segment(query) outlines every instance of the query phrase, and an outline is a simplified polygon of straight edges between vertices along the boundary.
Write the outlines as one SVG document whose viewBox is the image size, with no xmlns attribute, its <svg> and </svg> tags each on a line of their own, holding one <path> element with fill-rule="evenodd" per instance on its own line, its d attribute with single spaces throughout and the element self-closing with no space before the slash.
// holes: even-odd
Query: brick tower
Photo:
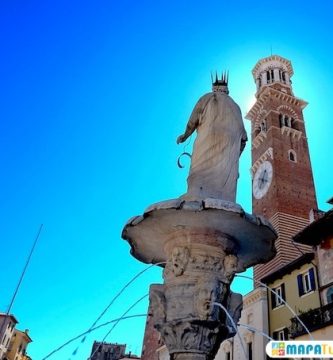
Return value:
<svg viewBox="0 0 333 360">
<path fill-rule="evenodd" d="M 309 215 L 312 209 L 317 209 L 317 204 L 303 116 L 303 109 L 307 106 L 306 102 L 294 96 L 290 79 L 294 73 L 290 61 L 274 54 L 257 62 L 252 72 L 257 87 L 256 102 L 245 117 L 251 121 L 252 145 L 252 169 L 253 212 L 264 216 L 269 219 L 277 231 L 279 236 L 276 242 L 277 255 L 274 259 L 263 265 L 254 266 L 254 280 L 259 280 L 268 274 L 287 264 L 301 255 L 301 251 L 306 252 L 311 251 L 310 247 L 297 245 L 297 247 L 291 242 L 291 237 L 306 226 L 309 222 Z"/>
</svg>

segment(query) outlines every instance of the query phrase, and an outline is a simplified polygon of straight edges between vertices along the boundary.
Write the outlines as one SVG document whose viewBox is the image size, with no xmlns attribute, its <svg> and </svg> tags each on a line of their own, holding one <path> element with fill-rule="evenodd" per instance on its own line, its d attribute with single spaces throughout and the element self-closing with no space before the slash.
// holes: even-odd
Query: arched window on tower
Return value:
<svg viewBox="0 0 333 360">
<path fill-rule="evenodd" d="M 267 78 L 267 83 L 270 83 L 271 81 L 270 71 L 268 71 L 266 72 Z"/>
<path fill-rule="evenodd" d="M 270 70 L 271 76 L 271 82 L 274 82 L 274 70 L 272 69 Z"/>
<path fill-rule="evenodd" d="M 294 119 L 287 115 L 279 114 L 279 119 L 280 127 L 282 127 L 284 126 L 292 128 L 294 124 L 292 123 L 294 123 Z"/>
<path fill-rule="evenodd" d="M 285 115 L 285 126 L 290 127 L 291 127 L 291 118 L 289 116 Z"/>
<path fill-rule="evenodd" d="M 261 121 L 260 126 L 260 130 L 263 132 L 267 132 L 267 124 L 266 119 L 265 119 Z"/>
<path fill-rule="evenodd" d="M 295 151 L 293 150 L 289 150 L 288 153 L 288 159 L 293 162 L 297 162 L 297 156 Z"/>
<path fill-rule="evenodd" d="M 282 79 L 283 83 L 286 83 L 286 73 L 284 72 L 282 72 Z"/>
</svg>

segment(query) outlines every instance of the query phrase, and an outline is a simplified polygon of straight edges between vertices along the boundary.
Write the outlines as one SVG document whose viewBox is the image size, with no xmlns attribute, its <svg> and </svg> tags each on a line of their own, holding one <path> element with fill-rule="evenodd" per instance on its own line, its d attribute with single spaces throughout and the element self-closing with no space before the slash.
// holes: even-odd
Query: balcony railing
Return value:
<svg viewBox="0 0 333 360">
<path fill-rule="evenodd" d="M 333 302 L 322 307 L 314 309 L 308 311 L 299 315 L 299 317 L 309 330 L 311 332 L 315 330 L 319 329 L 333 323 Z M 296 317 L 291 319 L 291 325 L 289 329 L 290 336 L 293 338 L 298 337 L 307 333 L 307 332 L 301 324 Z"/>
</svg>

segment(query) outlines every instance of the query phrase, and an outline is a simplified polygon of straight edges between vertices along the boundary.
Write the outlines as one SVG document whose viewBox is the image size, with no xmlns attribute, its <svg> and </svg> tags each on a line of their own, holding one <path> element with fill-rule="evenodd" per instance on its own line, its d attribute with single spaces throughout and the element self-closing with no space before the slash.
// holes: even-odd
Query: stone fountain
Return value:
<svg viewBox="0 0 333 360">
<path fill-rule="evenodd" d="M 150 299 L 154 324 L 167 347 L 172 360 L 213 360 L 222 340 L 235 335 L 235 328 L 231 325 L 238 322 L 242 306 L 242 295 L 230 291 L 230 285 L 236 273 L 242 272 L 251 266 L 271 260 L 275 254 L 274 242 L 277 236 L 269 222 L 262 217 L 245 213 L 241 206 L 235 203 L 239 158 L 247 140 L 240 109 L 229 95 L 226 76 L 213 82 L 213 91 L 201 97 L 194 108 L 183 135 L 178 137 L 177 143 L 182 143 L 196 130 L 197 134 L 193 149 L 187 192 L 179 198 L 160 202 L 149 206 L 142 215 L 131 218 L 124 227 L 122 237 L 130 243 L 132 256 L 145 263 L 150 264 L 165 263 L 163 272 L 164 284 L 155 285 L 151 288 Z M 226 317 L 226 312 L 213 303 L 221 303 L 231 316 Z"/>
</svg>

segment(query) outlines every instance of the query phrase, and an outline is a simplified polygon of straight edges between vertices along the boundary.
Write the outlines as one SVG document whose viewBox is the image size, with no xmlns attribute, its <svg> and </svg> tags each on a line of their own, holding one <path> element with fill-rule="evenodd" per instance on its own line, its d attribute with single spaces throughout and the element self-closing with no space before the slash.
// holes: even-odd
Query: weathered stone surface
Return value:
<svg viewBox="0 0 333 360">
<path fill-rule="evenodd" d="M 198 243 L 198 236 L 202 237 L 202 243 L 214 242 L 214 245 L 220 245 L 224 251 L 230 252 L 237 251 L 239 261 L 243 269 L 256 264 L 265 262 L 271 259 L 275 253 L 274 246 L 275 232 L 268 222 L 261 218 L 248 214 L 238 205 L 216 199 L 206 199 L 202 201 L 166 201 L 150 206 L 146 212 L 125 225 L 122 235 L 131 245 L 131 252 L 134 257 L 146 263 L 155 263 L 167 261 L 166 246 L 175 239 L 179 243 Z"/>
<path fill-rule="evenodd" d="M 236 255 L 228 254 L 217 247 L 212 252 L 212 247 L 204 244 L 199 243 L 186 246 L 176 246 L 167 248 L 168 260 L 164 270 L 164 285 L 154 285 L 150 293 L 150 307 L 155 325 L 167 347 L 171 355 L 175 359 L 197 354 L 204 355 L 203 359 L 210 359 L 217 350 L 220 342 L 225 338 L 235 334 L 234 326 L 223 310 L 213 303 L 222 304 L 228 311 L 234 323 L 238 322 L 242 306 L 242 295 L 230 292 L 230 283 L 238 268 L 238 259 Z"/>
<path fill-rule="evenodd" d="M 227 200 L 235 202 L 236 196 L 236 188 L 238 176 L 238 165 L 239 157 L 245 145 L 247 137 L 239 107 L 228 94 L 227 89 L 218 88 L 214 88 L 213 91 L 201 97 L 195 106 L 187 125 L 184 134 L 178 137 L 177 143 L 183 143 L 196 129 L 197 135 L 193 147 L 190 172 L 188 178 L 188 189 L 184 197 L 188 199 L 195 198 L 205 198 L 210 197 Z"/>
</svg>

